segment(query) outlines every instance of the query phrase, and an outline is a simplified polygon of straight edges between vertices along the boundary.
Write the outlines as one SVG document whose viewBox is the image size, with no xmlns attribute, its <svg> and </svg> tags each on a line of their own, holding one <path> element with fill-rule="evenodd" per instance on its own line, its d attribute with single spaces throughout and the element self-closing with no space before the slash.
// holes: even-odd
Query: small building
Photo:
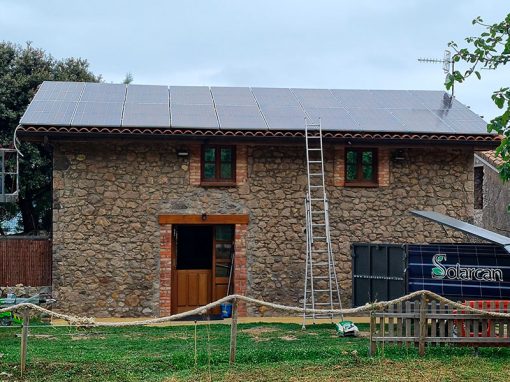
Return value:
<svg viewBox="0 0 510 382">
<path fill-rule="evenodd" d="M 504 182 L 500 177 L 498 168 L 502 163 L 502 159 L 496 155 L 495 151 L 480 151 L 475 153 L 474 170 L 474 202 L 475 214 L 474 219 L 476 224 L 480 226 L 506 236 L 510 236 L 510 216 L 508 208 L 510 205 L 510 185 Z"/>
<path fill-rule="evenodd" d="M 331 234 L 343 299 L 347 305 L 351 300 L 351 244 L 358 242 L 405 242 L 424 243 L 444 240 L 444 232 L 436 225 L 409 216 L 410 209 L 432 210 L 465 220 L 473 219 L 473 151 L 493 149 L 499 144 L 499 138 L 486 132 L 484 120 L 442 91 L 394 91 L 157 86 L 59 82 L 43 82 L 20 122 L 17 135 L 24 140 L 43 141 L 53 148 L 53 293 L 59 302 L 58 308 L 69 312 L 98 316 L 157 316 L 184 311 L 233 293 L 294 306 L 302 304 L 305 262 L 304 199 L 307 184 L 304 135 L 305 117 L 322 123 L 326 179 L 330 205 Z M 243 314 L 266 315 L 263 309 L 247 306 Z"/>
</svg>

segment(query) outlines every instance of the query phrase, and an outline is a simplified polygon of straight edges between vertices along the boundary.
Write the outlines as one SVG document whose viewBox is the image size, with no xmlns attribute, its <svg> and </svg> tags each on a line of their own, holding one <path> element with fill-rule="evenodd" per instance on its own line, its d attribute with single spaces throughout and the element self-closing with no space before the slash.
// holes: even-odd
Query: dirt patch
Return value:
<svg viewBox="0 0 510 382">
<path fill-rule="evenodd" d="M 284 336 L 278 337 L 281 339 L 287 341 L 294 341 L 298 339 L 296 336 L 290 335 L 286 335 L 288 336 Z"/>
<path fill-rule="evenodd" d="M 254 340 L 258 342 L 262 342 L 269 341 L 271 337 L 261 337 L 261 335 L 274 332 L 278 330 L 275 328 L 262 326 L 260 327 L 255 327 L 241 330 L 242 333 L 246 333 L 247 334 Z"/>
<path fill-rule="evenodd" d="M 69 338 L 74 341 L 82 340 L 97 339 L 106 339 L 106 337 L 101 335 L 89 334 L 75 334 L 77 335 L 73 335 Z"/>
</svg>

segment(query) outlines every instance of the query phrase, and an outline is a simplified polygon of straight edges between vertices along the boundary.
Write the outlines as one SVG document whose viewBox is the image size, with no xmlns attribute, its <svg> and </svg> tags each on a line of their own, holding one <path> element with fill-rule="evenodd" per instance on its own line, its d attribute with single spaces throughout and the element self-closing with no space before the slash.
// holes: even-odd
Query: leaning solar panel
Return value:
<svg viewBox="0 0 510 382">
<path fill-rule="evenodd" d="M 124 102 L 126 94 L 126 85 L 122 84 L 89 83 L 86 83 L 83 93 L 79 102 Z"/>
<path fill-rule="evenodd" d="M 35 101 L 79 101 L 83 90 L 86 84 L 82 82 L 70 82 L 50 81 L 46 81 L 41 84 L 34 98 Z"/>
<path fill-rule="evenodd" d="M 77 108 L 76 113 L 71 125 L 74 126 L 120 127 L 122 115 L 123 103 L 105 102 L 79 102 Z"/>
<path fill-rule="evenodd" d="M 261 130 L 267 130 L 267 126 L 257 106 L 235 106 L 217 105 L 216 108 L 220 125 L 220 129 Z"/>
<path fill-rule="evenodd" d="M 38 101 L 34 100 L 30 104 L 20 121 L 20 124 L 27 125 L 42 125 L 65 126 L 69 126 L 71 123 L 73 115 L 77 106 L 77 102 L 59 101 Z"/>
<path fill-rule="evenodd" d="M 170 115 L 168 103 L 125 103 L 122 121 L 122 127 L 170 127 Z"/>
<path fill-rule="evenodd" d="M 126 95 L 126 103 L 147 103 L 164 104 L 168 105 L 169 101 L 169 91 L 167 86 L 149 85 L 128 85 Z"/>
<path fill-rule="evenodd" d="M 209 88 L 205 86 L 170 86 L 170 103 L 178 105 L 213 105 L 213 100 Z"/>
</svg>

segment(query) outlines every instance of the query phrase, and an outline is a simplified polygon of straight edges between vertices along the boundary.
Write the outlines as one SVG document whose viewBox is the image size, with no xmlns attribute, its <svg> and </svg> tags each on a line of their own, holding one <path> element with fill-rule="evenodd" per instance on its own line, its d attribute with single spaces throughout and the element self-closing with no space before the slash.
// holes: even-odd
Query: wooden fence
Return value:
<svg viewBox="0 0 510 382">
<path fill-rule="evenodd" d="M 425 345 L 432 346 L 441 346 L 445 344 L 452 344 L 477 347 L 492 346 L 510 346 L 510 317 L 492 317 L 488 314 L 474 313 L 460 309 L 453 308 L 443 302 L 428 298 L 424 293 L 419 299 L 412 301 L 405 301 L 390 305 L 379 311 L 371 312 L 370 331 L 370 353 L 375 354 L 377 347 L 377 343 L 395 344 L 400 346 L 413 344 L 418 346 L 420 355 L 425 354 Z M 508 301 L 478 301 L 476 302 L 467 302 L 466 305 L 482 310 L 503 313 L 508 313 Z"/>
<path fill-rule="evenodd" d="M 0 237 L 0 286 L 13 286 L 17 284 L 22 284 L 26 286 L 46 286 L 51 285 L 52 265 L 52 243 L 47 237 L 16 236 L 12 237 Z"/>
</svg>

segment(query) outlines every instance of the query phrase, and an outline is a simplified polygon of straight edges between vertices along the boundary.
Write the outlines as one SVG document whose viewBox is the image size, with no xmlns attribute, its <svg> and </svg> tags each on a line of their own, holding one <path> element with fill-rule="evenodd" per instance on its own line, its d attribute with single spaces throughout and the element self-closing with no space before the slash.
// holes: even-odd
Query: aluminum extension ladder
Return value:
<svg viewBox="0 0 510 382">
<path fill-rule="evenodd" d="M 342 309 L 340 291 L 336 271 L 330 235 L 328 200 L 325 187 L 323 141 L 321 123 L 320 118 L 318 123 L 310 123 L 305 119 L 306 158 L 307 166 L 307 191 L 305 199 L 306 223 L 306 263 L 303 306 L 304 310 L 303 319 L 303 328 L 305 328 L 307 318 L 311 318 L 313 323 L 319 318 L 334 318 L 334 314 L 320 314 L 306 311 L 312 309 Z"/>
</svg>

